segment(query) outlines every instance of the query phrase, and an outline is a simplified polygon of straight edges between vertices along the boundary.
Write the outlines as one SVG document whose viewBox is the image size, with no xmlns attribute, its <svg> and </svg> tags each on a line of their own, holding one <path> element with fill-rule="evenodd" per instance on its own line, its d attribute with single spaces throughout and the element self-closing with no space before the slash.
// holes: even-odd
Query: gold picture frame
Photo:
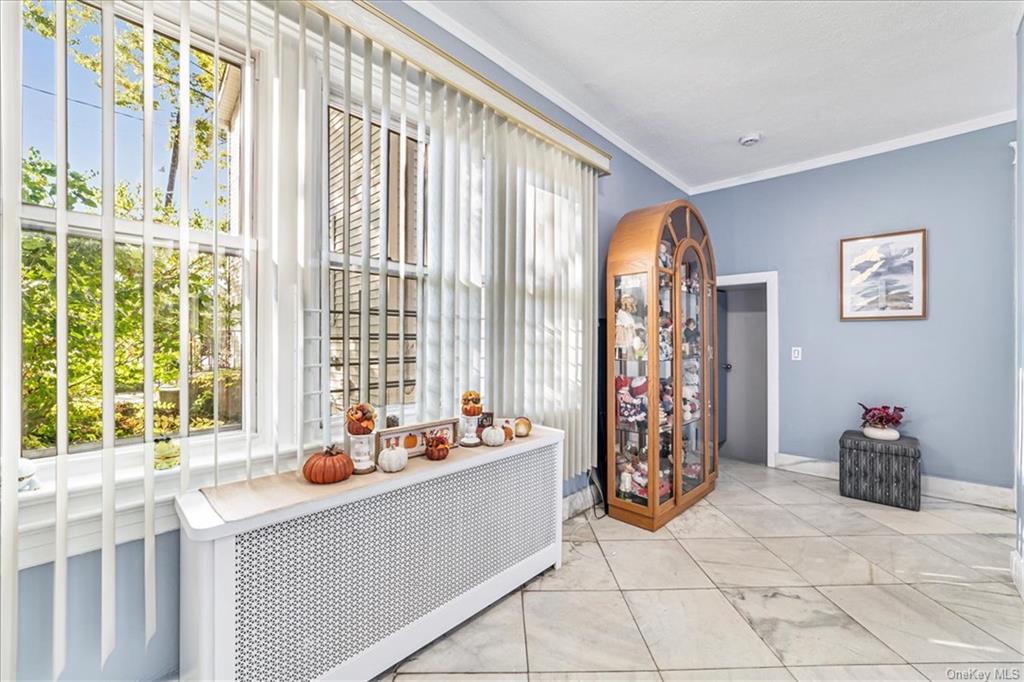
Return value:
<svg viewBox="0 0 1024 682">
<path fill-rule="evenodd" d="M 839 293 L 840 321 L 918 320 L 927 319 L 928 270 L 927 265 L 927 232 L 925 228 L 907 230 L 841 239 L 839 251 Z"/>
</svg>

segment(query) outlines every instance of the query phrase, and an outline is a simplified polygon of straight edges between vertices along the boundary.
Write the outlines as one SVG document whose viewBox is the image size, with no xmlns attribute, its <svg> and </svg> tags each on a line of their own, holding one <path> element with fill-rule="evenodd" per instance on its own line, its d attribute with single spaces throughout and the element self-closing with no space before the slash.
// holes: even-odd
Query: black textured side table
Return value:
<svg viewBox="0 0 1024 682">
<path fill-rule="evenodd" d="M 921 485 L 919 441 L 915 438 L 903 437 L 894 441 L 885 441 L 872 439 L 855 430 L 847 430 L 840 439 L 840 492 L 842 496 L 918 511 L 920 507 Z"/>
</svg>

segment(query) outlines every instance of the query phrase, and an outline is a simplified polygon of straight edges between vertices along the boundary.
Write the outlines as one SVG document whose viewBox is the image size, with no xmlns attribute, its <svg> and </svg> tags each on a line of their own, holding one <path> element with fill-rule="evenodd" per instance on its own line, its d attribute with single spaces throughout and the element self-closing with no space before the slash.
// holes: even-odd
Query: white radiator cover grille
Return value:
<svg viewBox="0 0 1024 682">
<path fill-rule="evenodd" d="M 551 487 L 560 481 L 557 471 L 560 450 L 555 444 L 524 454 L 444 476 L 397 490 L 235 536 L 235 678 L 243 680 L 303 680 L 316 678 L 448 602 L 552 544 L 557 537 L 559 492 Z"/>
</svg>

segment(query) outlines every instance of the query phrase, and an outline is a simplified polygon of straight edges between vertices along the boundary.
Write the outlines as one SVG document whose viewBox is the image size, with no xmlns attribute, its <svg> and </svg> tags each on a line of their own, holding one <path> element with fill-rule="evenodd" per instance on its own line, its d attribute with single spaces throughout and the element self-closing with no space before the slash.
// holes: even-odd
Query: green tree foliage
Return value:
<svg viewBox="0 0 1024 682">
<path fill-rule="evenodd" d="M 240 422 L 240 368 L 237 360 L 241 309 L 239 258 L 221 256 L 220 291 L 216 291 L 211 253 L 191 253 L 189 259 L 190 336 L 189 351 L 190 430 L 213 427 L 213 363 L 220 367 L 220 423 Z M 29 451 L 56 446 L 56 241 L 51 233 L 27 228 L 23 234 L 23 447 Z M 69 441 L 72 445 L 98 443 L 102 437 L 102 256 L 100 239 L 75 235 L 68 239 L 68 379 Z M 130 438 L 143 436 L 143 250 L 135 244 L 118 243 L 115 250 L 115 437 Z M 173 248 L 156 247 L 153 261 L 155 434 L 176 434 L 179 429 L 177 399 L 179 343 L 179 253 Z M 115 40 L 115 101 L 120 109 L 143 110 L 143 35 L 140 27 L 120 21 Z M 194 120 L 191 138 L 193 171 L 209 163 L 214 125 L 213 58 L 195 49 L 190 83 L 192 106 L 201 106 L 206 114 Z M 169 139 L 173 167 L 177 164 L 178 41 L 157 34 L 154 41 L 154 109 L 171 104 L 173 125 Z M 95 74 L 97 87 L 102 72 L 98 36 L 90 36 L 94 49 L 82 45 L 82 27 L 99 21 L 99 9 L 81 2 L 67 2 L 68 51 L 76 63 Z M 53 206 L 56 195 L 56 164 L 32 147 L 22 161 L 22 198 L 25 203 Z M 67 207 L 72 210 L 98 209 L 102 198 L 98 173 L 69 170 Z M 24 27 L 51 41 L 55 36 L 55 17 L 40 0 L 23 0 Z M 114 204 L 116 216 L 142 218 L 142 187 L 135 183 L 117 182 Z M 154 189 L 155 220 L 173 224 L 178 220 L 173 186 Z M 213 297 L 219 298 L 222 336 L 220 358 L 213 358 Z M 195 209 L 189 217 L 193 229 L 210 230 L 212 221 Z M 217 165 L 227 169 L 231 159 L 223 153 Z"/>
<path fill-rule="evenodd" d="M 56 446 L 56 242 L 52 234 L 27 229 L 23 235 L 23 448 L 30 450 Z M 101 242 L 95 238 L 73 236 L 68 241 L 68 359 L 69 443 L 92 444 L 102 439 L 102 297 Z M 119 243 L 115 250 L 115 387 L 118 397 L 115 403 L 115 437 L 128 438 L 144 435 L 141 395 L 143 388 L 143 252 L 140 246 Z M 154 308 L 154 351 L 153 355 L 156 435 L 178 432 L 178 251 L 155 247 L 153 274 Z M 190 426 L 193 431 L 213 427 L 213 255 L 199 252 L 191 257 L 189 283 L 190 315 L 189 373 Z M 220 424 L 240 422 L 240 372 L 237 361 L 237 334 L 241 312 L 239 258 L 222 256 L 220 286 L 221 351 L 219 360 L 221 392 Z"/>
</svg>

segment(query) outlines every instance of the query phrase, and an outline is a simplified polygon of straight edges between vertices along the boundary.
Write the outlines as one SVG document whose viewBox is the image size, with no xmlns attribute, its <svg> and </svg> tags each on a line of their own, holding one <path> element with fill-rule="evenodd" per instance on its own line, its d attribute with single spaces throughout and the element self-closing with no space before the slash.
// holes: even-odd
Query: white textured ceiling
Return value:
<svg viewBox="0 0 1024 682">
<path fill-rule="evenodd" d="M 1022 2 L 828 2 L 532 1 L 476 2 L 436 0 L 409 3 L 565 107 L 688 190 L 700 191 L 861 155 L 873 151 L 1011 120 L 1015 106 L 1015 29 L 1022 12 Z M 763 142 L 752 148 L 741 148 L 736 138 L 750 131 L 763 131 Z"/>
</svg>

